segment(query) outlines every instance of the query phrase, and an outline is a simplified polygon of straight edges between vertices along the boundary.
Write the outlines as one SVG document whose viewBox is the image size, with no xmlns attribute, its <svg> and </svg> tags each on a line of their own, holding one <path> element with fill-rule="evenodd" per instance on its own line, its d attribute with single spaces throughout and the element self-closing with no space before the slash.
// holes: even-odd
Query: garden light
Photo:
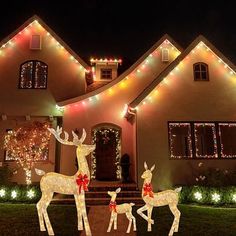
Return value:
<svg viewBox="0 0 236 236">
<path fill-rule="evenodd" d="M 194 193 L 194 198 L 199 201 L 202 199 L 202 193 L 201 193 L 197 191 L 197 192 Z"/>
<path fill-rule="evenodd" d="M 31 199 L 35 196 L 35 193 L 32 189 L 27 192 L 27 197 Z"/>
<path fill-rule="evenodd" d="M 15 199 L 17 197 L 17 193 L 14 189 L 11 193 L 11 198 Z"/>
<path fill-rule="evenodd" d="M 220 195 L 218 193 L 214 193 L 213 195 L 212 193 L 212 200 L 217 203 L 218 202 L 220 201 Z"/>
<path fill-rule="evenodd" d="M 0 189 L 0 197 L 4 197 L 6 192 L 4 189 Z"/>
</svg>

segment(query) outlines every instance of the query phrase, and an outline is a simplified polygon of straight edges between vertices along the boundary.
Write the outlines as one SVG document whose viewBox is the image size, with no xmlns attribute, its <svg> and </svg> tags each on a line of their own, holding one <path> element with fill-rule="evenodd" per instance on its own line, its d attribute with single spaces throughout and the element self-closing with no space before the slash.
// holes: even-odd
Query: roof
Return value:
<svg viewBox="0 0 236 236">
<path fill-rule="evenodd" d="M 236 69 L 236 68 L 234 64 L 228 59 L 212 44 L 207 40 L 204 36 L 200 35 L 178 56 L 175 60 L 153 80 L 129 105 L 128 103 L 129 110 L 130 110 L 134 111 L 137 106 L 152 92 L 155 88 L 172 70 L 176 68 L 181 61 L 201 42 L 202 42 L 212 51 L 227 64 L 229 68 L 231 68 L 235 73 Z M 132 114 L 134 114 L 133 111 Z"/>
<path fill-rule="evenodd" d="M 113 80 L 109 83 L 97 89 L 80 96 L 74 98 L 59 102 L 58 104 L 59 106 L 63 106 L 78 102 L 101 93 L 106 90 L 110 88 L 118 83 L 124 79 L 137 67 L 146 59 L 146 57 L 154 51 L 155 51 L 157 47 L 159 47 L 166 39 L 180 51 L 182 51 L 182 48 L 168 35 L 166 34 L 161 38 L 146 52 L 130 67 L 128 69 L 115 79 Z"/>
<path fill-rule="evenodd" d="M 0 48 L 5 46 L 4 45 L 7 43 L 19 33 L 35 21 L 36 21 L 48 32 L 67 50 L 74 58 L 76 60 L 86 69 L 89 69 L 90 67 L 74 52 L 59 36 L 44 22 L 41 18 L 36 15 L 35 15 L 30 18 L 13 32 L 5 38 L 0 42 Z"/>
</svg>

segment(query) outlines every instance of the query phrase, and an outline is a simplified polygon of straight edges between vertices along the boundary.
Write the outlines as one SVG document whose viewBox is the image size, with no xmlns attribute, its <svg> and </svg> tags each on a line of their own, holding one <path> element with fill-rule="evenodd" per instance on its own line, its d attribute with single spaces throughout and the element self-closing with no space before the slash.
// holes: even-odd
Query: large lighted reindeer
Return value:
<svg viewBox="0 0 236 236">
<path fill-rule="evenodd" d="M 85 198 L 85 191 L 88 190 L 87 188 L 90 181 L 90 173 L 86 157 L 88 155 L 95 149 L 95 145 L 87 145 L 83 144 L 86 137 L 86 133 L 84 129 L 80 140 L 77 135 L 72 131 L 73 141 L 68 141 L 69 136 L 67 132 L 64 132 L 65 136 L 63 140 L 60 136 L 62 132 L 62 128 L 57 127 L 57 131 L 50 127 L 49 130 L 55 137 L 60 143 L 67 145 L 73 145 L 77 147 L 76 152 L 77 159 L 78 163 L 78 170 L 74 176 L 68 176 L 53 172 L 48 173 L 43 176 L 40 182 L 40 186 L 42 194 L 41 198 L 37 204 L 38 218 L 39 216 L 40 231 L 46 231 L 46 227 L 49 235 L 55 235 L 49 219 L 47 212 L 47 208 L 51 201 L 54 193 L 58 193 L 65 194 L 74 195 L 77 210 L 78 224 L 78 230 L 83 230 L 83 221 L 84 223 L 85 231 L 87 236 L 93 235 L 91 233 L 90 227 L 87 216 Z"/>
<path fill-rule="evenodd" d="M 108 195 L 112 196 L 111 197 L 111 198 L 109 206 L 111 212 L 111 216 L 107 232 L 110 232 L 111 230 L 112 225 L 114 222 L 114 228 L 116 231 L 117 227 L 117 215 L 120 214 L 126 214 L 126 216 L 129 221 L 129 224 L 126 233 L 130 233 L 131 225 L 133 221 L 133 230 L 136 231 L 136 220 L 132 213 L 132 206 L 136 205 L 133 203 L 125 203 L 117 205 L 115 200 L 117 195 L 121 190 L 121 188 L 118 188 L 114 191 L 108 191 Z"/>
<path fill-rule="evenodd" d="M 177 206 L 179 199 L 179 192 L 181 191 L 182 187 L 177 188 L 174 190 L 167 190 L 156 193 L 153 192 L 152 183 L 151 185 L 152 175 L 152 171 L 154 170 L 155 166 L 154 164 L 149 170 L 145 161 L 144 166 L 145 170 L 142 175 L 141 178 L 145 180 L 144 181 L 142 191 L 142 197 L 144 201 L 146 204 L 142 207 L 137 210 L 137 213 L 148 222 L 148 227 L 147 231 L 151 231 L 152 230 L 151 225 L 154 224 L 154 220 L 151 219 L 153 207 L 156 207 L 168 205 L 170 209 L 174 216 L 174 220 L 172 224 L 171 228 L 169 232 L 169 236 L 172 236 L 174 232 L 178 232 L 180 216 L 181 214 L 177 207 Z M 147 215 L 144 214 L 143 211 L 147 211 Z"/>
</svg>

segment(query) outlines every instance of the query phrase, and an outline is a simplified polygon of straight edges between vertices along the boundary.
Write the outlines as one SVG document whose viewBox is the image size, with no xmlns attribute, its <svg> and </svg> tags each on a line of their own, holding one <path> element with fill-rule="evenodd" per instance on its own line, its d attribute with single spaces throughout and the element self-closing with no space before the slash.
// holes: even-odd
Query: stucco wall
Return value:
<svg viewBox="0 0 236 236">
<path fill-rule="evenodd" d="M 93 127 L 101 123 L 111 123 L 120 126 L 122 135 L 121 140 L 121 154 L 128 153 L 131 157 L 131 167 L 130 171 L 132 179 L 135 181 L 137 176 L 136 169 L 136 127 L 130 123 L 121 115 L 125 105 L 132 101 L 169 63 L 163 63 L 161 60 L 161 50 L 159 47 L 151 57 L 147 53 L 148 64 L 145 60 L 128 75 L 128 79 L 120 82 L 116 85 L 95 96 L 80 102 L 66 106 L 63 121 L 63 126 L 65 130 L 70 131 L 76 128 L 80 129 L 85 128 L 88 136 L 85 142 L 91 143 L 91 132 Z M 61 172 L 67 174 L 74 174 L 75 170 L 75 166 L 74 162 L 75 158 L 75 148 L 64 146 L 62 148 L 61 168 Z M 176 58 L 176 50 L 171 47 L 173 46 L 169 44 L 165 46 L 170 49 L 170 62 Z"/>
<path fill-rule="evenodd" d="M 195 183 L 193 174 L 193 170 L 198 168 L 198 162 L 203 162 L 205 168 L 210 167 L 226 169 L 230 170 L 236 166 L 236 160 L 170 160 L 168 141 L 168 121 L 236 121 L 236 115 L 235 109 L 236 105 L 236 91 L 235 76 L 230 74 L 228 69 L 209 51 L 199 49 L 192 53 L 179 65 L 178 70 L 174 70 L 173 74 L 166 77 L 166 83 L 162 83 L 158 88 L 158 93 L 151 103 L 147 103 L 139 106 L 137 117 L 138 155 L 139 163 L 138 168 L 139 182 L 139 186 L 143 185 L 140 177 L 144 169 L 143 164 L 146 160 L 150 168 L 154 163 L 157 166 L 153 172 L 153 183 L 155 190 L 169 188 L 176 184 L 184 184 Z M 209 67 L 209 81 L 193 81 L 193 64 L 200 61 L 207 63 Z"/>
</svg>

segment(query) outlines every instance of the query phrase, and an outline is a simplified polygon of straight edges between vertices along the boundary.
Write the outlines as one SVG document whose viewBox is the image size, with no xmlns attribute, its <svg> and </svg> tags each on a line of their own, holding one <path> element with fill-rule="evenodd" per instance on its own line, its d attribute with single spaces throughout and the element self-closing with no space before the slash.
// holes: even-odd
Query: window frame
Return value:
<svg viewBox="0 0 236 236">
<path fill-rule="evenodd" d="M 167 122 L 168 136 L 168 152 L 169 160 L 195 160 L 193 161 L 200 160 L 235 160 L 236 158 L 236 154 L 235 157 L 222 157 L 221 150 L 221 143 L 219 129 L 219 124 L 225 123 L 228 124 L 236 124 L 236 121 L 169 121 Z M 170 137 L 170 131 L 169 124 L 171 123 L 180 123 L 178 124 L 184 123 L 188 123 L 190 124 L 191 134 L 192 153 L 192 157 L 178 157 L 180 158 L 171 157 L 171 153 L 170 146 L 171 142 Z M 196 123 L 214 123 L 216 132 L 217 152 L 218 157 L 197 157 L 196 154 L 196 145 L 195 141 L 194 124 L 198 124 Z"/>
<path fill-rule="evenodd" d="M 194 81 L 209 81 L 209 69 L 208 64 L 207 64 L 203 62 L 197 62 L 193 64 L 193 73 Z M 202 73 L 204 72 L 201 70 L 201 67 L 202 65 L 205 66 L 206 70 L 206 79 L 203 79 Z M 198 64 L 200 67 L 199 71 L 196 71 L 195 67 L 197 66 Z M 196 72 L 200 73 L 200 78 L 197 78 L 196 76 Z"/>
<path fill-rule="evenodd" d="M 28 60 L 24 62 L 20 65 L 19 78 L 19 80 L 18 89 L 34 89 L 38 90 L 39 89 L 43 89 L 43 90 L 47 89 L 48 75 L 48 66 L 45 62 L 38 60 Z M 22 66 L 27 63 L 28 63 L 31 62 L 33 63 L 32 70 L 32 87 L 30 88 L 25 87 L 23 88 L 21 86 L 21 78 Z M 39 62 L 45 65 L 46 65 L 46 83 L 45 87 L 35 88 L 35 87 L 36 81 L 35 83 L 36 78 L 35 74 L 36 68 L 36 63 Z"/>
</svg>

